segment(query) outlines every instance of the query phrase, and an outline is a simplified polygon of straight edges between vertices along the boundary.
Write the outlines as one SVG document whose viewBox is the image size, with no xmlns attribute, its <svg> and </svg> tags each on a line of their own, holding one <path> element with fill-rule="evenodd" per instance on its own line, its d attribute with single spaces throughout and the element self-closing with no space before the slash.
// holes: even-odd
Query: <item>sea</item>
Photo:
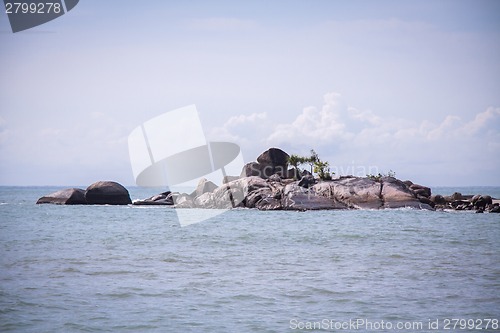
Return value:
<svg viewBox="0 0 500 333">
<path fill-rule="evenodd" d="M 0 187 L 0 332 L 343 332 L 498 332 L 500 316 L 500 214 L 400 209 L 393 210 L 275 211 L 236 209 L 227 211 L 203 222 L 181 227 L 175 209 L 168 207 L 35 205 L 39 197 L 60 189 L 56 187 Z M 500 199 L 500 187 L 462 188 L 433 188 L 434 193 L 489 194 Z M 132 199 L 154 195 L 150 189 L 129 188 Z"/>
</svg>

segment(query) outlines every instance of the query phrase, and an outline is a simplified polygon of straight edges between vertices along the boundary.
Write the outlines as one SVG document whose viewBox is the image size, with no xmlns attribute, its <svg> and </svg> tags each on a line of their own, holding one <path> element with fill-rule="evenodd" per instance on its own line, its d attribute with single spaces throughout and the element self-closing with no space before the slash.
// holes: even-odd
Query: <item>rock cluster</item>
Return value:
<svg viewBox="0 0 500 333">
<path fill-rule="evenodd" d="M 134 200 L 133 205 L 167 205 L 179 208 L 255 208 L 261 210 L 299 210 L 360 209 L 409 208 L 430 210 L 439 209 L 472 210 L 479 212 L 500 212 L 499 204 L 494 202 L 491 197 L 486 195 L 466 196 L 456 193 L 450 196 L 432 195 L 431 188 L 408 181 L 402 181 L 392 177 L 362 177 L 346 176 L 326 181 L 320 181 L 308 172 L 304 172 L 299 180 L 295 169 L 288 170 L 288 154 L 279 148 L 270 148 L 259 156 L 256 162 L 249 163 L 244 166 L 240 177 L 225 176 L 220 187 L 206 179 L 201 179 L 192 194 L 165 192 L 140 200 Z M 40 198 L 36 203 L 69 204 L 99 204 L 124 205 L 132 203 L 127 189 L 118 183 L 109 181 L 101 181 L 90 185 L 86 190 L 72 188 L 59 191 Z"/>
<path fill-rule="evenodd" d="M 440 195 L 432 195 L 431 188 L 408 181 L 402 181 L 392 177 L 362 177 L 346 176 L 327 181 L 319 181 L 306 171 L 299 180 L 295 180 L 295 173 L 287 169 L 288 154 L 280 149 L 276 148 L 271 148 L 259 156 L 256 162 L 249 163 L 244 166 L 240 177 L 225 177 L 222 185 L 218 187 L 213 183 L 205 179 L 200 180 L 195 191 L 190 194 L 170 193 L 166 204 L 170 204 L 178 208 L 255 208 L 261 210 L 300 210 L 358 209 L 410 208 L 431 210 L 448 208 L 457 209 L 476 209 L 480 211 L 487 210 L 493 212 L 498 211 L 498 206 L 492 205 L 490 196 L 477 196 L 466 202 L 460 194 L 455 194 L 449 197 L 444 197 Z M 145 200 L 150 204 L 154 204 L 156 196 Z M 143 200 L 134 202 L 134 204 L 145 204 Z"/>
<path fill-rule="evenodd" d="M 409 188 L 401 181 L 391 177 L 385 177 L 378 181 L 369 178 L 353 177 L 344 177 L 330 181 L 323 181 L 311 184 L 310 180 L 303 181 L 311 176 L 305 176 L 299 181 L 277 177 L 266 179 L 256 176 L 250 176 L 231 181 L 211 191 L 201 191 L 207 181 L 202 180 L 196 190 L 190 195 L 184 194 L 172 195 L 173 200 L 172 204 L 180 208 L 219 208 L 226 209 L 239 207 L 246 208 L 256 208 L 260 210 L 300 210 L 355 209 L 372 209 L 409 207 L 419 209 L 433 209 L 431 205 L 421 202 Z M 135 201 L 134 204 L 143 204 L 143 201 Z"/>
<path fill-rule="evenodd" d="M 500 204 L 497 202 L 494 203 L 492 197 L 488 195 L 463 195 L 460 193 L 456 192 L 450 196 L 446 196 L 436 195 L 430 198 L 433 203 L 436 209 L 451 209 L 461 211 L 465 210 L 470 211 L 474 210 L 477 213 L 489 212 L 494 213 L 500 213 Z"/>
<path fill-rule="evenodd" d="M 161 193 L 142 200 L 136 200 L 132 203 L 135 205 L 172 205 L 174 204 L 173 195 L 170 191 L 166 191 L 166 192 Z"/>
<path fill-rule="evenodd" d="M 125 205 L 133 203 L 130 198 L 128 190 L 120 184 L 112 181 L 100 181 L 90 185 L 86 190 L 75 188 L 66 189 L 55 192 L 42 197 L 35 203 L 40 204 L 64 204 L 68 205 L 83 204 L 97 204 L 120 205 Z"/>
</svg>

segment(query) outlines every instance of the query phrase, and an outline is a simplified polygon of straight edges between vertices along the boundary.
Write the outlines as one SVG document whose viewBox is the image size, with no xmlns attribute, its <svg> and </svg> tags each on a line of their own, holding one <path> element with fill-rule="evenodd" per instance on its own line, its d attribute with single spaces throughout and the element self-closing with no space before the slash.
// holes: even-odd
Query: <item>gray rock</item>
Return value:
<svg viewBox="0 0 500 333">
<path fill-rule="evenodd" d="M 433 208 L 435 207 L 435 203 L 431 200 L 430 199 L 430 198 L 425 196 L 417 195 L 417 200 L 418 198 L 419 202 L 426 204 Z"/>
<path fill-rule="evenodd" d="M 414 183 L 413 182 L 409 180 L 406 180 L 402 182 L 406 185 L 406 186 L 410 188 Z"/>
<path fill-rule="evenodd" d="M 301 176 L 298 171 L 297 169 L 293 168 L 287 170 L 286 177 L 284 178 L 297 180 L 301 178 Z"/>
<path fill-rule="evenodd" d="M 313 190 L 319 195 L 331 198 L 345 205 L 350 208 L 363 209 L 379 209 L 384 205 L 380 195 L 381 184 L 380 183 L 368 178 L 352 177 L 344 177 L 337 180 L 321 182 L 313 186 Z"/>
<path fill-rule="evenodd" d="M 87 204 L 85 197 L 85 192 L 83 189 L 73 188 L 69 188 L 71 189 L 66 189 L 55 192 L 42 197 L 37 200 L 36 204 L 59 204 L 72 205 Z"/>
<path fill-rule="evenodd" d="M 139 200 L 135 200 L 131 203 L 134 205 L 173 205 L 174 203 L 172 192 L 168 191 L 150 197 L 145 199 Z"/>
<path fill-rule="evenodd" d="M 264 170 L 264 166 L 260 164 L 257 162 L 251 162 L 244 165 L 240 177 L 250 177 L 255 176 L 263 178 Z"/>
<path fill-rule="evenodd" d="M 384 202 L 384 208 L 401 208 L 405 207 L 421 209 L 433 209 L 429 205 L 422 203 L 418 200 L 410 189 L 401 181 L 395 178 L 391 177 L 384 177 L 380 180 L 382 181 L 382 186 L 381 195 Z"/>
<path fill-rule="evenodd" d="M 214 191 L 214 203 L 217 208 L 227 209 L 230 208 L 240 207 L 244 206 L 244 201 L 250 193 L 262 188 L 269 188 L 268 182 L 262 178 L 255 176 L 238 179 L 222 185 L 215 190 Z"/>
<path fill-rule="evenodd" d="M 213 193 L 214 203 L 214 208 L 221 209 L 229 209 L 239 207 L 244 207 L 244 203 L 245 196 L 242 188 L 236 187 L 226 186 L 231 183 L 229 183 L 220 187 Z"/>
<path fill-rule="evenodd" d="M 269 188 L 270 186 L 268 182 L 262 178 L 257 176 L 252 176 L 250 177 L 240 178 L 223 185 L 214 191 L 215 192 L 219 191 L 220 188 L 224 188 L 228 186 L 232 188 L 238 188 L 242 189 L 243 193 L 246 195 L 258 189 L 263 188 Z"/>
<path fill-rule="evenodd" d="M 486 203 L 486 205 L 491 205 L 493 204 L 493 200 L 491 196 L 489 195 L 483 195 L 483 197 Z"/>
<path fill-rule="evenodd" d="M 428 198 L 431 196 L 431 189 L 428 187 L 416 184 L 412 184 L 412 185 L 408 187 L 413 191 L 416 196 L 420 195 Z"/>
<path fill-rule="evenodd" d="M 277 148 L 270 148 L 261 154 L 257 159 L 257 161 L 260 167 L 260 174 L 259 176 L 266 179 L 273 175 L 277 173 L 280 177 L 285 178 L 288 176 L 288 161 L 289 155 L 281 149 Z"/>
<path fill-rule="evenodd" d="M 259 200 L 254 207 L 260 210 L 282 210 L 283 208 L 281 202 L 281 200 L 271 197 L 266 197 Z"/>
<path fill-rule="evenodd" d="M 279 182 L 277 183 L 281 182 L 282 178 L 277 173 L 272 175 L 266 180 L 274 182 Z"/>
<path fill-rule="evenodd" d="M 472 205 L 477 209 L 485 210 L 483 209 L 485 209 L 487 205 L 492 203 L 492 200 L 490 196 L 487 196 L 477 195 L 472 198 Z"/>
<path fill-rule="evenodd" d="M 314 185 L 316 182 L 315 178 L 311 175 L 304 175 L 300 180 L 298 184 L 300 186 L 306 188 L 308 188 Z"/>
<path fill-rule="evenodd" d="M 439 205 L 445 205 L 446 203 L 446 202 L 445 198 L 441 195 L 437 194 L 439 195 L 435 195 L 431 196 L 430 200 L 436 204 Z"/>
<path fill-rule="evenodd" d="M 282 205 L 282 209 L 287 210 L 297 210 L 301 211 L 310 210 L 318 210 L 341 209 L 345 209 L 346 206 L 338 203 L 330 198 L 325 197 L 320 195 L 317 195 L 312 189 L 310 190 L 300 186 L 296 186 L 295 184 L 291 184 L 286 186 L 289 188 L 284 190 L 284 196 L 281 201 Z"/>
<path fill-rule="evenodd" d="M 306 184 L 289 179 L 281 179 L 274 175 L 272 180 L 265 180 L 258 176 L 238 178 L 215 189 L 212 193 L 208 192 L 196 198 L 195 202 L 198 207 L 227 209 L 238 207 L 256 208 L 263 210 L 275 210 L 279 209 L 292 210 L 346 209 L 351 208 L 371 209 L 409 207 L 420 209 L 433 209 L 434 202 L 424 196 L 416 197 L 413 191 L 401 181 L 391 177 L 385 177 L 377 181 L 368 178 L 352 177 L 344 177 L 330 181 L 322 181 L 307 188 L 300 186 Z"/>
<path fill-rule="evenodd" d="M 194 208 L 195 206 L 195 204 L 192 198 L 192 197 L 187 194 L 183 193 L 184 194 L 178 194 L 180 195 L 174 197 L 175 208 Z"/>
<path fill-rule="evenodd" d="M 241 177 L 238 176 L 224 176 L 222 182 L 224 184 L 225 184 L 238 179 Z"/>
<path fill-rule="evenodd" d="M 456 209 L 458 207 L 462 207 L 462 209 L 470 204 L 470 202 L 469 201 L 461 200 L 455 200 L 451 202 L 451 206 Z"/>
<path fill-rule="evenodd" d="M 289 155 L 285 152 L 282 150 L 278 148 L 270 148 L 264 152 L 257 158 L 257 162 L 258 162 L 263 165 L 282 166 L 287 166 L 288 162 Z"/>
<path fill-rule="evenodd" d="M 489 212 L 492 213 L 500 213 L 500 205 L 496 204 L 495 204 Z"/>
<path fill-rule="evenodd" d="M 100 181 L 95 183 L 94 183 L 87 188 L 85 192 L 85 198 L 88 204 L 97 204 L 120 205 L 125 205 L 133 203 L 130 198 L 128 190 L 120 184 L 116 182 L 110 181 Z"/>
<path fill-rule="evenodd" d="M 209 192 L 213 192 L 217 187 L 218 186 L 214 183 L 204 178 L 203 178 L 201 179 L 200 179 L 194 192 L 192 195 L 194 197 L 200 196 L 205 193 Z"/>
<path fill-rule="evenodd" d="M 196 207 L 203 208 L 214 208 L 215 205 L 214 200 L 214 194 L 210 192 L 206 192 L 194 198 L 194 203 Z"/>
<path fill-rule="evenodd" d="M 273 193 L 271 189 L 267 187 L 263 187 L 249 193 L 246 195 L 244 203 L 245 203 L 245 207 L 250 208 L 257 208 L 256 204 L 263 199 L 268 198 L 273 198 Z"/>
</svg>

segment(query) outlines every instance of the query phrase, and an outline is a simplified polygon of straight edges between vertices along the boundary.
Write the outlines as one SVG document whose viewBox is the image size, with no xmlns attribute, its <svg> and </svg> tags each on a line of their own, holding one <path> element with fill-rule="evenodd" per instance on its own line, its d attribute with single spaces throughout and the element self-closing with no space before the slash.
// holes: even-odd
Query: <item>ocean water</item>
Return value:
<svg viewBox="0 0 500 333">
<path fill-rule="evenodd" d="M 463 212 L 436 212 L 411 210 L 284 212 L 264 212 L 244 209 L 232 210 L 202 223 L 180 228 L 174 209 L 166 207 L 35 205 L 36 198 L 58 189 L 45 187 L 0 187 L 0 332 L 249 332 L 374 331 L 435 332 L 440 331 L 477 332 L 479 328 L 499 331 L 500 307 L 500 215 Z M 142 189 L 132 188 L 132 198 L 142 198 L 155 194 Z M 466 189 L 440 189 L 442 194 L 474 193 Z M 483 188 L 487 193 L 500 196 L 499 188 Z M 474 320 L 473 325 L 460 329 L 464 322 L 451 319 Z"/>
</svg>

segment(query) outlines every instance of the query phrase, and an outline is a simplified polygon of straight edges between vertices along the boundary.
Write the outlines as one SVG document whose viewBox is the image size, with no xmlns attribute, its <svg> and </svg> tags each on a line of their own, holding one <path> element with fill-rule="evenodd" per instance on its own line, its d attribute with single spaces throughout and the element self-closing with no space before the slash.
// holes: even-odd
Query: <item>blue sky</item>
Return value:
<svg viewBox="0 0 500 333">
<path fill-rule="evenodd" d="M 167 111 L 196 103 L 208 140 L 224 140 L 240 144 L 245 161 L 252 161 L 267 147 L 278 146 L 291 153 L 306 154 L 312 147 L 340 173 L 362 173 L 374 167 L 381 172 L 394 171 L 398 177 L 427 185 L 500 185 L 500 19 L 500 1 L 271 1 L 226 2 L 200 1 L 119 1 L 82 0 L 72 11 L 56 20 L 24 32 L 12 34 L 5 12 L 0 15 L 0 185 L 86 185 L 98 180 L 115 180 L 127 185 L 134 184 L 128 153 L 127 137 L 136 126 Z"/>
</svg>

